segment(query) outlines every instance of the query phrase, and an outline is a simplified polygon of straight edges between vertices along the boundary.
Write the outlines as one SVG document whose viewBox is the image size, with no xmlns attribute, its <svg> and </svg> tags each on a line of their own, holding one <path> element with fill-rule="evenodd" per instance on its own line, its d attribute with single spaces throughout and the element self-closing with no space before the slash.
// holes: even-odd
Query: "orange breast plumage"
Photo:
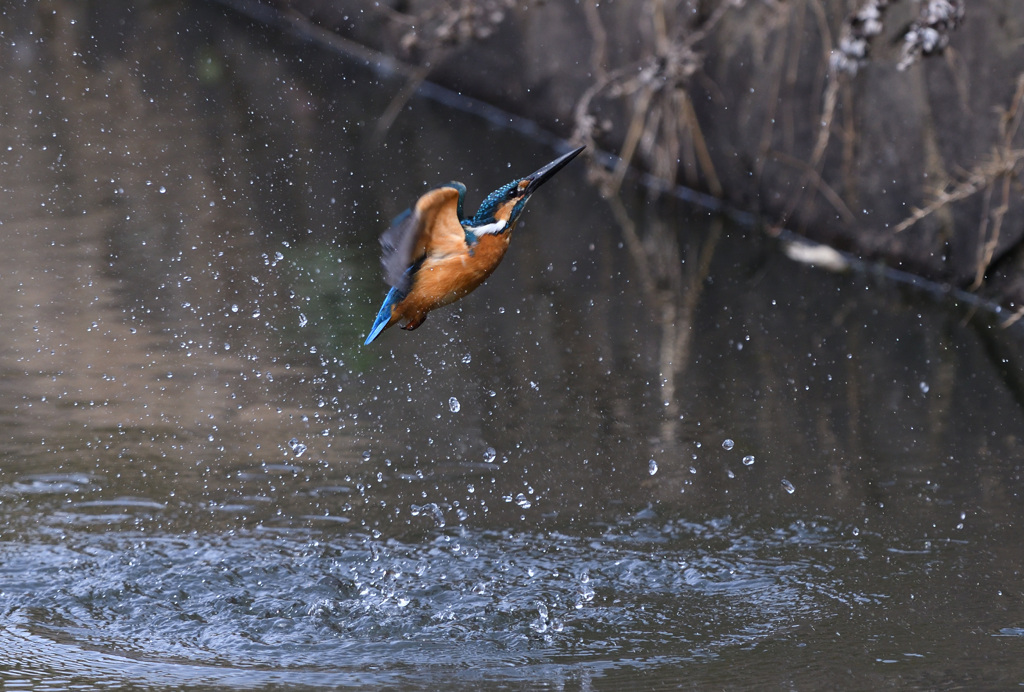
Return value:
<svg viewBox="0 0 1024 692">
<path fill-rule="evenodd" d="M 499 264 L 510 244 L 510 230 L 498 235 L 491 234 L 483 236 L 465 252 L 437 258 L 427 257 L 417 271 L 407 296 L 392 308 L 392 314 L 395 321 L 408 320 L 407 329 L 415 329 L 425 318 L 428 312 L 456 301 L 473 291 L 489 277 Z"/>
</svg>

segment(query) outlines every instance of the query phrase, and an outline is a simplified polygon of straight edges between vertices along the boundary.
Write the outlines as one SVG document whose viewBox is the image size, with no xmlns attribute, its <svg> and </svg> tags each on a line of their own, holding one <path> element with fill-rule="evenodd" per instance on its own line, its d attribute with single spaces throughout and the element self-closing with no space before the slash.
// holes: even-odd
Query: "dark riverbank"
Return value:
<svg viewBox="0 0 1024 692">
<path fill-rule="evenodd" d="M 783 226 L 857 255 L 983 295 L 1013 311 L 1024 302 L 1024 280 L 1020 280 L 1024 211 L 1016 179 L 1024 154 L 1018 129 L 1024 84 L 1024 56 L 1019 39 L 1024 22 L 1024 5 L 984 0 L 972 3 L 865 0 L 853 15 L 847 2 L 811 0 L 789 2 L 677 3 L 656 1 L 570 5 L 552 2 L 414 0 L 386 3 L 363 0 L 220 0 L 266 24 L 284 24 L 372 61 L 384 58 L 414 85 L 427 79 L 535 121 L 559 136 L 596 144 L 657 175 L 711 193 L 761 217 L 767 227 Z M 602 177 L 606 192 L 618 189 L 621 171 Z M 388 123 L 401 111 L 402 96 L 380 115 Z"/>
</svg>

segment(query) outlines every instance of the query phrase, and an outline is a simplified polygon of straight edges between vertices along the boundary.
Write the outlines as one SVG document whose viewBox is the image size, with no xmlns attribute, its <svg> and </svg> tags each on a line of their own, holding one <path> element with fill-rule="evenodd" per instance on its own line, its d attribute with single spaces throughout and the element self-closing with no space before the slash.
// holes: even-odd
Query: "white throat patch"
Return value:
<svg viewBox="0 0 1024 692">
<path fill-rule="evenodd" d="M 479 237 L 483 235 L 499 233 L 507 227 L 507 221 L 503 220 L 497 220 L 495 222 L 481 226 L 476 227 L 472 227 L 469 229 L 475 236 Z"/>
</svg>

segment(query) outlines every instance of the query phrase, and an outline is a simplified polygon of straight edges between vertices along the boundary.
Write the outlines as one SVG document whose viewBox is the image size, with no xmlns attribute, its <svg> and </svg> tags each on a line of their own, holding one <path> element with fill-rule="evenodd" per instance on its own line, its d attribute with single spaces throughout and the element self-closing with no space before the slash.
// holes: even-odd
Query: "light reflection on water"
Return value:
<svg viewBox="0 0 1024 692">
<path fill-rule="evenodd" d="M 6 243 L 0 262 L 0 597 L 8 628 L 0 636 L 0 679 L 56 686 L 126 680 L 144 687 L 300 684 L 472 686 L 484 679 L 576 686 L 779 684 L 885 681 L 892 675 L 927 686 L 977 679 L 1009 684 L 1024 675 L 1013 634 L 1022 628 L 1020 522 L 1022 385 L 1018 336 L 950 303 L 861 274 L 829 275 L 791 262 L 764 236 L 634 188 L 616 209 L 585 184 L 582 167 L 568 168 L 533 199 L 506 260 L 484 287 L 411 333 L 390 330 L 369 348 L 360 346 L 381 299 L 376 236 L 427 185 L 457 177 L 468 183 L 471 207 L 508 178 L 551 160 L 551 151 L 465 115 L 416 100 L 381 145 L 360 135 L 400 87 L 328 54 L 243 28 L 208 8 L 150 7 L 130 16 L 141 43 L 77 20 L 78 4 L 57 1 L 0 16 L 14 58 L 0 79 L 7 119 L 0 129 L 0 230 Z M 179 61 L 153 60 L 153 45 Z"/>
</svg>

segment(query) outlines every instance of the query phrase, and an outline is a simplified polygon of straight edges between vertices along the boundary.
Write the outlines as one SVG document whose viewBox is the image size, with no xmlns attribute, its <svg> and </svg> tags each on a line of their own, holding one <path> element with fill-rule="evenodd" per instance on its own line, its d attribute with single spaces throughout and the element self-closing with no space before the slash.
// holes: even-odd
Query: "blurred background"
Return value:
<svg viewBox="0 0 1024 692">
<path fill-rule="evenodd" d="M 610 175 L 594 170 L 607 197 L 619 189 L 628 163 L 640 167 L 664 183 L 682 182 L 759 215 L 767 227 L 786 227 L 862 257 L 977 293 L 1018 313 L 1024 300 L 1021 278 L 1024 217 L 1018 178 L 1022 159 L 1021 102 L 1024 95 L 1024 10 L 1014 3 L 954 0 L 741 0 L 737 1 L 661 0 L 572 4 L 507 0 L 411 0 L 383 3 L 360 0 L 221 0 L 225 5 L 371 62 L 380 50 L 409 86 L 381 117 L 388 124 L 415 85 L 427 80 L 525 117 L 562 136 L 603 147 L 621 157 Z"/>
<path fill-rule="evenodd" d="M 356 3 L 65 2 L 6 3 L 0 18 L 0 238 L 0 440 L 0 682 L 6 685 L 163 688 L 284 687 L 554 688 L 1011 685 L 1024 677 L 1020 523 L 1022 379 L 1014 299 L 894 271 L 868 253 L 840 254 L 781 230 L 778 221 L 804 219 L 810 237 L 841 233 L 820 211 L 831 164 L 795 166 L 808 191 L 751 196 L 745 185 L 796 185 L 764 160 L 756 181 L 735 185 L 718 158 L 731 156 L 709 132 L 728 123 L 705 114 L 747 80 L 722 76 L 748 59 L 710 50 L 714 37 L 744 48 L 729 21 L 784 21 L 821 54 L 821 27 L 851 32 L 864 26 L 826 3 L 664 3 L 595 8 L 547 3 L 412 3 L 383 10 Z M 531 200 L 504 263 L 480 289 L 409 332 L 391 330 L 362 347 L 384 293 L 377 235 L 427 188 L 452 179 L 466 183 L 468 213 L 492 190 L 547 163 L 568 146 L 559 136 L 589 143 L 593 158 L 566 168 Z M 870 231 L 907 239 L 944 214 L 936 209 L 899 233 L 890 226 L 926 207 L 921 180 L 874 191 L 901 212 Z M 645 40 L 694 69 L 665 93 L 629 82 L 635 64 L 664 65 Z M 893 51 L 892 79 L 916 79 L 949 57 Z M 999 204 L 1004 182 L 1014 192 L 1013 166 L 950 205 Z M 862 77 L 829 52 L 838 114 Z M 458 85 L 459 66 L 474 63 L 495 92 Z M 825 131 L 823 162 L 833 155 L 836 114 L 827 128 L 791 140 L 801 148 Z M 649 179 L 604 157 L 603 146 L 652 173 Z M 655 155 L 676 135 L 679 167 Z M 778 119 L 800 99 L 776 89 Z M 638 29 L 636 43 L 609 29 L 616 21 Z M 1010 248 L 1010 207 L 997 246 Z M 913 17 L 929 3 L 892 3 Z"/>
</svg>

